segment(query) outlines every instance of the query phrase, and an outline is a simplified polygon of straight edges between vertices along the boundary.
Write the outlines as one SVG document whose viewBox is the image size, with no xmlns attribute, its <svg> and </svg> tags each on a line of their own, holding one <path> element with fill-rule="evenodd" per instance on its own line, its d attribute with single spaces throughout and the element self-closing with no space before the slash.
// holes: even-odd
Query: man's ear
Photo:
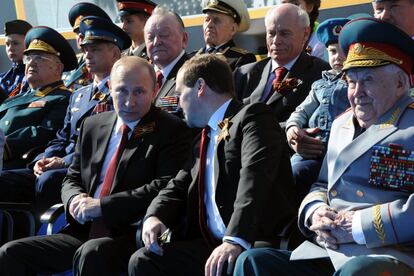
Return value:
<svg viewBox="0 0 414 276">
<path fill-rule="evenodd" d="M 202 96 L 205 92 L 206 85 L 207 85 L 204 79 L 203 78 L 199 78 L 196 82 L 196 86 L 198 91 L 197 90 L 197 95 L 200 96 Z"/>
</svg>

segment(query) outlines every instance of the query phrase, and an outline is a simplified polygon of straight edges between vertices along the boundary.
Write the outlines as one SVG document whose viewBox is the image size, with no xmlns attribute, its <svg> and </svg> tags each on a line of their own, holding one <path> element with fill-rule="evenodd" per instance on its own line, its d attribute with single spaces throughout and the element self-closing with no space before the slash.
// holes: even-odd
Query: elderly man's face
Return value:
<svg viewBox="0 0 414 276">
<path fill-rule="evenodd" d="M 274 14 L 269 20 L 266 20 L 266 37 L 267 47 L 271 58 L 275 60 L 279 65 L 283 66 L 291 61 L 301 53 L 310 33 L 310 28 L 301 26 L 298 22 L 299 20 L 297 14 L 283 13 Z"/>
<path fill-rule="evenodd" d="M 63 65 L 60 61 L 59 58 L 53 55 L 38 51 L 31 51 L 26 55 L 24 56 L 23 60 L 25 64 L 25 75 L 27 80 L 29 84 L 32 88 L 36 89 L 40 87 L 51 83 L 57 81 L 60 77 L 63 69 Z"/>
<path fill-rule="evenodd" d="M 21 62 L 23 57 L 23 51 L 25 50 L 24 39 L 25 35 L 15 34 L 11 34 L 7 36 L 6 35 L 5 41 L 6 51 L 7 55 L 10 60 L 11 61 L 17 63 L 17 62 Z"/>
<path fill-rule="evenodd" d="M 217 12 L 207 11 L 204 20 L 203 25 L 203 29 L 204 39 L 207 46 L 213 47 L 218 46 L 227 42 L 232 39 L 237 32 L 238 27 L 234 20 L 228 15 L 223 14 Z"/>
<path fill-rule="evenodd" d="M 136 121 L 143 117 L 149 110 L 156 93 L 154 88 L 154 84 L 151 79 L 151 76 L 147 68 L 139 64 L 129 65 L 120 65 L 111 73 L 110 88 L 110 93 L 113 99 L 114 107 L 117 114 L 121 117 L 124 122 L 129 122 Z"/>
<path fill-rule="evenodd" d="M 187 36 L 186 32 L 183 32 L 176 19 L 171 15 L 167 15 L 163 16 L 158 16 L 150 17 L 147 22 L 144 29 L 145 35 L 145 41 L 147 49 L 147 53 L 149 57 L 158 67 L 163 68 L 172 62 L 180 54 L 182 50 L 186 48 L 187 42 Z"/>
<path fill-rule="evenodd" d="M 414 36 L 414 3 L 411 2 L 411 0 L 399 0 L 395 1 L 374 2 L 372 3 L 374 12 L 374 17 L 388 22 L 395 25 L 411 36 Z"/>
<path fill-rule="evenodd" d="M 398 77 L 396 74 L 392 74 L 388 71 L 386 66 L 371 68 L 365 68 L 351 69 L 347 71 L 346 76 L 348 84 L 348 96 L 353 112 L 361 127 L 365 127 L 366 128 L 377 122 L 380 117 L 387 111 L 407 92 L 400 88 L 401 84 Z"/>
</svg>

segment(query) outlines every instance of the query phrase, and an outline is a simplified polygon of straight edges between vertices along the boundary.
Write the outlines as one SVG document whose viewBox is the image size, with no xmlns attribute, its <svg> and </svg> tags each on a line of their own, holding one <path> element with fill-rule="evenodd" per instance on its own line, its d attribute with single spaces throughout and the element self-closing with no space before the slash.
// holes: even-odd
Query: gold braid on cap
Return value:
<svg viewBox="0 0 414 276">
<path fill-rule="evenodd" d="M 33 50 L 36 50 L 41 51 L 59 56 L 60 54 L 59 52 L 54 49 L 51 45 L 43 41 L 38 39 L 35 39 L 31 41 L 25 52 Z"/>
<path fill-rule="evenodd" d="M 359 43 L 355 43 L 351 48 L 348 53 L 346 60 L 344 63 L 344 69 L 348 69 L 352 67 L 370 67 L 384 65 L 390 62 L 400 65 L 404 62 L 402 60 L 395 58 L 389 55 L 384 52 L 372 47 L 367 47 Z"/>
</svg>

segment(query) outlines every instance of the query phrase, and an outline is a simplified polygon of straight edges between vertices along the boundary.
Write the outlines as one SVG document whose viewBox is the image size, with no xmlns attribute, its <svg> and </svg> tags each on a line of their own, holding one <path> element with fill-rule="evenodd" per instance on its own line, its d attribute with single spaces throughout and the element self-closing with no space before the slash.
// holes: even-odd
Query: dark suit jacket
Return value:
<svg viewBox="0 0 414 276">
<path fill-rule="evenodd" d="M 181 120 L 152 106 L 150 111 L 139 122 L 127 144 L 121 157 L 112 187 L 110 195 L 101 199 L 101 204 L 103 221 L 110 230 L 112 235 L 132 230 L 129 225 L 142 217 L 145 213 L 147 207 L 151 201 L 183 165 L 188 155 L 191 143 L 189 130 Z M 62 187 L 62 200 L 65 206 L 67 220 L 78 232 L 80 227 L 87 231 L 87 225 L 81 227 L 71 216 L 68 211 L 71 198 L 80 193 L 86 193 L 93 196 L 97 187 L 105 154 L 117 117 L 115 112 L 105 112 L 87 118 L 84 120 L 76 146 L 74 158 Z M 137 136 L 137 129 L 143 129 L 141 135 Z"/>
<path fill-rule="evenodd" d="M 283 143 L 283 136 L 270 110 L 266 105 L 260 103 L 242 107 L 240 102 L 233 100 L 226 111 L 225 117 L 230 119 L 229 138 L 220 140 L 217 147 L 217 154 L 219 166 L 217 179 L 216 202 L 221 216 L 226 227 L 225 235 L 239 237 L 251 243 L 258 241 L 267 241 L 269 246 L 275 240 L 287 221 L 293 217 L 296 212 L 288 200 L 293 186 L 290 163 L 287 149 Z M 169 227 L 178 221 L 182 215 L 186 215 L 188 225 L 186 239 L 201 237 L 198 222 L 198 203 L 199 139 L 196 138 L 192 157 L 189 162 L 154 200 L 148 208 L 146 216 L 156 216 Z"/>
<path fill-rule="evenodd" d="M 166 79 L 160 89 L 157 95 L 155 100 L 155 104 L 156 106 L 160 106 L 159 98 L 167 96 L 171 96 L 175 94 L 176 80 L 176 76 L 178 72 L 178 71 L 187 59 L 189 58 L 187 54 L 185 53 L 177 62 L 173 68 L 168 75 L 169 76 L 164 76 Z"/>
<path fill-rule="evenodd" d="M 318 58 L 309 55 L 303 52 L 299 57 L 285 78 L 296 78 L 301 80 L 302 82 L 298 87 L 294 88 L 291 92 L 284 96 L 279 93 L 274 93 L 267 103 L 271 107 L 279 122 L 285 122 L 298 105 L 304 100 L 309 93 L 312 83 L 321 78 L 321 72 L 330 68 L 328 63 Z M 239 99 L 243 99 L 245 103 L 253 103 L 258 102 L 262 99 L 263 91 L 269 78 L 271 67 L 271 59 L 267 58 L 257 62 L 240 67 L 234 72 L 234 76 L 236 88 L 236 94 Z"/>
</svg>

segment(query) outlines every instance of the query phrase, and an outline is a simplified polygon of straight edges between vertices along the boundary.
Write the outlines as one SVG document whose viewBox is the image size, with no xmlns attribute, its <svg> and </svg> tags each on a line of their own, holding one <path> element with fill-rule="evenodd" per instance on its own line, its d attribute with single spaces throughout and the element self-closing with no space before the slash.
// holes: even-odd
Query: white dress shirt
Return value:
<svg viewBox="0 0 414 276">
<path fill-rule="evenodd" d="M 105 175 L 107 171 L 110 162 L 117 149 L 120 142 L 122 136 L 120 130 L 121 126 L 124 124 L 129 125 L 127 126 L 131 129 L 130 130 L 128 134 L 128 139 L 130 138 L 136 125 L 138 124 L 139 120 L 131 122 L 125 123 L 124 123 L 120 117 L 119 116 L 112 132 L 110 140 L 105 154 L 104 163 L 103 163 L 101 171 L 99 180 L 99 184 L 94 194 L 94 198 L 99 198 L 99 195 L 101 190 Z"/>
<path fill-rule="evenodd" d="M 215 238 L 225 241 L 228 240 L 236 243 L 247 249 L 251 247 L 249 243 L 240 238 L 234 237 L 224 236 L 226 228 L 222 219 L 215 200 L 216 194 L 216 183 L 218 175 L 218 162 L 216 154 L 217 140 L 220 133 L 220 128 L 218 127 L 218 123 L 223 120 L 226 111 L 231 101 L 231 99 L 223 104 L 210 118 L 208 124 L 210 131 L 209 135 L 210 139 L 209 143 L 207 147 L 206 158 L 205 185 L 204 202 L 206 207 L 207 225 Z"/>
</svg>

